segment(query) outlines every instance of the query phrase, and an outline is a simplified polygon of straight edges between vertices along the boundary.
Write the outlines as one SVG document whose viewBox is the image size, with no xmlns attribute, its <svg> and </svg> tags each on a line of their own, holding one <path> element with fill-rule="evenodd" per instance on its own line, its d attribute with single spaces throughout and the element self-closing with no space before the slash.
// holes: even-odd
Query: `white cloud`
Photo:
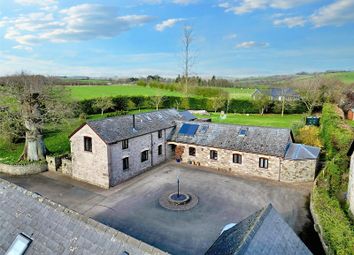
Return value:
<svg viewBox="0 0 354 255">
<path fill-rule="evenodd" d="M 275 19 L 273 22 L 274 25 L 279 26 L 287 26 L 287 27 L 291 28 L 299 26 L 304 26 L 306 23 L 306 19 L 300 16 L 295 16 L 297 17 L 288 17 L 280 19 Z"/>
<path fill-rule="evenodd" d="M 138 2 L 146 4 L 153 4 L 151 5 L 158 4 L 166 4 L 171 3 L 179 5 L 187 5 L 194 4 L 200 1 L 198 0 L 141 0 L 143 1 L 138 1 Z"/>
<path fill-rule="evenodd" d="M 187 20 L 183 18 L 177 18 L 175 19 L 168 19 L 163 21 L 155 26 L 155 28 L 156 30 L 161 32 L 165 30 L 166 28 L 170 28 L 172 27 L 176 24 L 180 22 Z"/>
<path fill-rule="evenodd" d="M 0 20 L 0 25 L 7 26 L 6 32 L 4 38 L 14 40 L 21 44 L 30 45 L 36 44 L 43 41 L 58 42 L 63 42 L 80 41 L 101 38 L 110 38 L 118 35 L 123 32 L 151 21 L 151 17 L 144 15 L 135 15 L 117 16 L 117 12 L 115 8 L 108 7 L 96 4 L 82 4 L 51 13 L 45 12 L 41 12 L 31 13 L 27 15 L 20 15 L 11 19 L 8 18 Z"/>
<path fill-rule="evenodd" d="M 323 7 L 316 11 L 310 18 L 314 25 L 318 27 L 329 25 L 334 25 L 338 26 L 342 25 L 346 23 L 354 23 L 354 0 L 338 0 L 333 3 Z"/>
<path fill-rule="evenodd" d="M 193 4 L 194 3 L 198 2 L 198 0 L 173 0 L 172 2 L 176 4 L 185 5 Z"/>
<path fill-rule="evenodd" d="M 46 6 L 53 5 L 57 4 L 57 0 L 15 0 L 16 3 L 23 5 L 29 5 Z"/>
<path fill-rule="evenodd" d="M 259 9 L 273 8 L 276 9 L 288 9 L 313 2 L 318 0 L 296 0 L 298 1 L 290 0 L 239 0 L 237 5 L 233 2 L 228 1 L 220 3 L 218 6 L 221 8 L 225 9 L 226 12 L 232 12 L 238 15 L 240 14 L 249 13 Z"/>
<path fill-rule="evenodd" d="M 12 47 L 13 49 L 22 50 L 30 52 L 34 51 L 33 50 L 33 48 L 28 46 L 22 45 L 17 45 Z"/>
<path fill-rule="evenodd" d="M 235 48 L 239 48 L 237 49 L 243 48 L 247 48 L 264 47 L 268 47 L 269 45 L 269 43 L 262 42 L 248 41 L 244 41 L 246 42 L 242 42 L 236 45 Z"/>
<path fill-rule="evenodd" d="M 222 38 L 225 40 L 232 40 L 237 38 L 237 34 L 236 33 L 233 33 L 226 35 Z"/>
</svg>

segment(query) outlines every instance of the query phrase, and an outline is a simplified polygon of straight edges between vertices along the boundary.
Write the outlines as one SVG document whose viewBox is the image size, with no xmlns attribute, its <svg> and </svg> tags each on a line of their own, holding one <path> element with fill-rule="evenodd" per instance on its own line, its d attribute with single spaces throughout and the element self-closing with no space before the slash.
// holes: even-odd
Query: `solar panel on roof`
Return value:
<svg viewBox="0 0 354 255">
<path fill-rule="evenodd" d="M 199 126 L 200 125 L 190 124 L 183 124 L 179 131 L 179 135 L 180 134 L 188 136 L 194 136 Z"/>
</svg>

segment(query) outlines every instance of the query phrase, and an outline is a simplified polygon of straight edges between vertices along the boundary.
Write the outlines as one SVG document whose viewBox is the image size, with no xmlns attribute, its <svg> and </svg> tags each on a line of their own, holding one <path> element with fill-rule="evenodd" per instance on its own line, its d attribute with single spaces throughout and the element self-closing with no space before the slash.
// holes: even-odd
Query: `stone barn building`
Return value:
<svg viewBox="0 0 354 255">
<path fill-rule="evenodd" d="M 224 124 L 201 123 L 176 121 L 177 125 L 169 143 L 175 145 L 178 151 L 182 151 L 180 156 L 182 162 L 197 165 L 213 168 L 221 171 L 238 174 L 244 174 L 276 180 L 289 182 L 298 181 L 305 182 L 314 180 L 320 148 L 294 143 L 293 135 L 290 129 L 282 128 L 243 126 Z"/>
<path fill-rule="evenodd" d="M 172 109 L 134 115 L 129 115 L 88 122 L 73 133 L 70 138 L 72 159 L 72 177 L 104 188 L 108 188 L 139 174 L 152 167 L 163 162 L 172 157 L 172 151 L 167 144 L 167 140 L 175 126 L 174 120 L 186 120 L 178 111 Z"/>
<path fill-rule="evenodd" d="M 231 125 L 189 121 L 195 117 L 180 113 L 174 109 L 170 109 L 134 115 L 129 115 L 88 122 L 75 131 L 70 137 L 72 160 L 72 177 L 107 189 L 143 172 L 156 165 L 176 157 L 183 163 L 193 164 L 212 168 L 236 174 L 242 174 L 289 182 L 305 182 L 314 180 L 319 152 L 319 148 L 294 143 L 293 137 L 290 129 Z"/>
<path fill-rule="evenodd" d="M 354 141 L 353 141 L 348 153 L 348 156 L 350 157 L 350 161 L 349 180 L 348 189 L 347 202 L 348 200 L 350 210 L 353 216 L 354 216 Z"/>
</svg>

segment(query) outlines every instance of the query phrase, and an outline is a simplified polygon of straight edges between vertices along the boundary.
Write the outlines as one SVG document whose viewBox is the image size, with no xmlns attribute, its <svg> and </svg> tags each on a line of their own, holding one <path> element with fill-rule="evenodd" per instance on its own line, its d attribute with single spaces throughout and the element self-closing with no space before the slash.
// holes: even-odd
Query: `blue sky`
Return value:
<svg viewBox="0 0 354 255">
<path fill-rule="evenodd" d="M 122 76 L 145 76 L 151 74 L 173 77 L 182 72 L 182 35 L 184 26 L 191 26 L 193 30 L 192 50 L 194 57 L 193 74 L 207 77 L 212 75 L 227 77 L 238 77 L 294 73 L 301 71 L 354 70 L 354 0 L 335 0 L 329 1 L 307 0 L 218 0 L 213 1 L 189 0 L 108 0 L 104 1 L 82 0 L 77 1 L 57 0 L 0 0 L 0 75 L 26 71 L 32 73 L 55 75 Z"/>
</svg>

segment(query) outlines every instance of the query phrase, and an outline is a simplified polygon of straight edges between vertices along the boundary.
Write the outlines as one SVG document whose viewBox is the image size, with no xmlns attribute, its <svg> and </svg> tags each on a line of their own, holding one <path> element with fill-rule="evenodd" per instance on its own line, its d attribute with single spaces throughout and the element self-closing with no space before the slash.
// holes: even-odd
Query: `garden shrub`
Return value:
<svg viewBox="0 0 354 255">
<path fill-rule="evenodd" d="M 305 126 L 301 128 L 300 127 L 299 132 L 296 137 L 297 137 L 298 142 L 312 146 L 321 147 L 322 147 L 322 143 L 320 139 L 320 131 L 319 127 L 313 126 Z"/>
</svg>

